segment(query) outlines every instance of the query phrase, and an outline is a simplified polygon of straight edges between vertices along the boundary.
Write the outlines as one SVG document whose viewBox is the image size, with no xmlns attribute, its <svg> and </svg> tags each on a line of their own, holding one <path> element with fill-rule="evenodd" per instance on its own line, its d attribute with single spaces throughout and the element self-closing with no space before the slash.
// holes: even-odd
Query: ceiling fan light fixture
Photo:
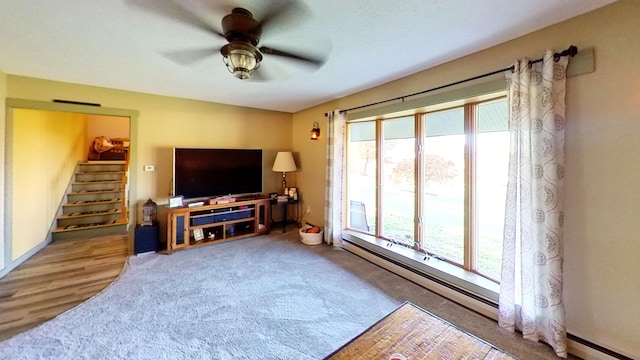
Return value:
<svg viewBox="0 0 640 360">
<path fill-rule="evenodd" d="M 223 56 L 223 61 L 231 74 L 240 79 L 248 79 L 252 74 L 254 70 L 258 69 L 262 60 L 262 55 L 257 48 L 248 43 L 237 41 L 232 41 L 232 42 L 222 47 L 221 52 Z"/>
</svg>

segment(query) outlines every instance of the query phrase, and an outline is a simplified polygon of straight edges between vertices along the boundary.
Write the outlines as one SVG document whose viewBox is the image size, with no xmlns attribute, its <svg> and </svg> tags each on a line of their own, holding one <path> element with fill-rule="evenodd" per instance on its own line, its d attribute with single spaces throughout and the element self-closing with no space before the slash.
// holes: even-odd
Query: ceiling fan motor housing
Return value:
<svg viewBox="0 0 640 360">
<path fill-rule="evenodd" d="M 230 43 L 234 41 L 240 41 L 247 42 L 254 46 L 258 45 L 262 31 L 260 23 L 254 19 L 251 12 L 242 8 L 234 8 L 231 14 L 225 16 L 222 21 L 222 25 L 224 36 Z"/>
<path fill-rule="evenodd" d="M 223 34 L 228 43 L 219 50 L 223 56 L 223 60 L 229 72 L 239 79 L 248 79 L 255 70 L 259 68 L 264 54 L 279 56 L 308 62 L 317 65 L 322 64 L 321 60 L 263 46 L 258 48 L 262 31 L 262 23 L 256 20 L 251 12 L 243 8 L 234 8 L 231 13 L 222 18 L 222 24 Z"/>
</svg>

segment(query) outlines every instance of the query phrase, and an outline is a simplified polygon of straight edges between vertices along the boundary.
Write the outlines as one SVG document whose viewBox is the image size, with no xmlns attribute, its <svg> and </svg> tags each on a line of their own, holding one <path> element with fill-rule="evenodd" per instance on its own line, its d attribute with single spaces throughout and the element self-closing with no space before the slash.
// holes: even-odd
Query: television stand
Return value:
<svg viewBox="0 0 640 360">
<path fill-rule="evenodd" d="M 196 207 L 185 207 L 168 210 L 167 219 L 167 253 L 171 253 L 175 250 L 185 249 L 268 233 L 270 228 L 269 199 L 257 198 L 252 200 L 241 200 L 231 203 L 208 205 Z"/>
</svg>

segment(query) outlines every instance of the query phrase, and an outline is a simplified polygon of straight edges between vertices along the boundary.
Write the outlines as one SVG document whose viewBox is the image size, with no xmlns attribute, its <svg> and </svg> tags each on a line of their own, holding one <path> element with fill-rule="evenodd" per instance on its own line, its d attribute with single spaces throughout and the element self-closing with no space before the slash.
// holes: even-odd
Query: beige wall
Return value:
<svg viewBox="0 0 640 360">
<path fill-rule="evenodd" d="M 99 136 L 105 136 L 111 138 L 130 138 L 130 119 L 127 117 L 110 116 L 100 115 L 89 115 L 88 129 L 87 134 L 88 143 L 91 144 L 94 139 Z"/>
<path fill-rule="evenodd" d="M 84 114 L 77 114 L 36 110 L 14 109 L 9 131 L 11 135 L 11 161 L 10 165 L 11 183 L 11 222 L 12 260 L 15 260 L 43 242 L 49 236 L 49 231 L 78 162 L 86 158 L 87 140 L 86 142 L 87 118 Z"/>
<path fill-rule="evenodd" d="M 489 49 L 378 87 L 291 115 L 281 113 L 34 79 L 0 74 L 0 96 L 6 83 L 6 97 L 48 101 L 53 98 L 99 103 L 103 106 L 140 111 L 136 132 L 137 152 L 133 155 L 139 167 L 149 164 L 156 165 L 156 172 L 139 172 L 136 181 L 137 201 L 167 197 L 171 184 L 171 148 L 175 146 L 232 147 L 261 148 L 265 150 L 265 192 L 277 191 L 280 178 L 269 170 L 276 151 L 293 149 L 297 157 L 299 169 L 295 177 L 287 176 L 290 185 L 299 187 L 304 207 L 311 206 L 310 222 L 322 224 L 323 217 L 325 170 L 326 122 L 324 112 L 337 108 L 347 108 L 412 93 L 505 67 L 519 56 L 539 57 L 546 48 L 564 49 L 569 45 L 595 49 L 596 72 L 568 79 L 567 106 L 565 225 L 565 297 L 569 331 L 588 340 L 634 357 L 640 357 L 640 283 L 637 279 L 637 258 L 640 254 L 640 224 L 637 213 L 640 195 L 636 188 L 640 180 L 636 157 L 640 139 L 640 72 L 636 69 L 640 55 L 637 37 L 640 32 L 640 1 L 621 0 L 613 5 Z M 323 133 L 318 141 L 308 140 L 313 121 L 319 122 Z"/>
<path fill-rule="evenodd" d="M 9 75 L 8 80 L 8 97 L 13 98 L 44 101 L 55 98 L 85 102 L 98 103 L 107 108 L 126 109 L 138 111 L 138 119 L 131 130 L 134 162 L 138 167 L 134 186 L 136 197 L 131 199 L 131 204 L 138 204 L 151 198 L 160 203 L 166 203 L 172 184 L 172 147 L 263 148 L 264 163 L 264 192 L 276 191 L 280 185 L 278 174 L 270 171 L 276 151 L 291 150 L 291 114 L 287 113 L 246 108 L 227 105 L 152 95 Z M 142 172 L 143 165 L 155 165 L 155 172 Z M 287 177 L 295 186 L 295 177 Z"/>
<path fill-rule="evenodd" d="M 6 207 L 4 190 L 5 184 L 5 166 L 3 165 L 0 169 L 0 203 L 4 204 L 0 208 L 0 274 L 2 274 L 6 267 L 7 262 L 4 256 L 8 256 L 8 251 L 4 251 L 7 245 L 5 242 L 5 209 Z M 7 76 L 4 72 L 0 71 L 0 103 L 2 110 L 0 113 L 0 159 L 2 159 L 4 165 L 5 151 L 5 127 L 6 122 L 5 99 L 7 95 Z"/>
<path fill-rule="evenodd" d="M 311 221 L 322 221 L 322 206 L 325 168 L 316 164 L 324 164 L 325 135 L 317 143 L 307 139 L 313 121 L 320 122 L 322 131 L 326 131 L 324 112 L 339 108 L 349 108 L 416 92 L 509 66 L 515 58 L 526 56 L 538 59 L 546 48 L 564 49 L 570 45 L 595 49 L 595 72 L 568 79 L 567 89 L 566 174 L 565 209 L 565 294 L 568 330 L 575 335 L 634 357 L 640 357 L 640 282 L 637 278 L 640 249 L 640 223 L 638 215 L 640 173 L 637 156 L 640 145 L 640 46 L 637 39 L 640 32 L 640 1 L 622 0 L 613 5 L 472 55 L 354 95 L 294 114 L 293 133 L 293 147 L 301 156 L 301 171 L 297 174 L 299 187 L 312 193 L 304 198 L 312 208 Z"/>
</svg>

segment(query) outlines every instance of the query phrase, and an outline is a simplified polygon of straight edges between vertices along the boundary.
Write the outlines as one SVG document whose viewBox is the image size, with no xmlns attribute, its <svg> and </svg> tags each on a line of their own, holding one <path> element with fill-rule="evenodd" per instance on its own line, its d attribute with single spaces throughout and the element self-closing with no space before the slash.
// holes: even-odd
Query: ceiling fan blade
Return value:
<svg viewBox="0 0 640 360">
<path fill-rule="evenodd" d="M 172 61 L 178 64 L 182 65 L 187 66 L 219 54 L 219 48 L 213 48 L 209 47 L 207 48 L 202 48 L 182 50 L 171 51 L 161 53 L 166 57 Z"/>
<path fill-rule="evenodd" d="M 320 66 L 326 61 L 323 58 L 306 55 L 298 54 L 293 53 L 275 49 L 268 47 L 264 46 L 259 48 L 260 52 L 267 55 L 274 55 L 302 61 L 312 64 L 316 66 Z"/>
<path fill-rule="evenodd" d="M 290 27 L 292 21 L 301 20 L 305 17 L 310 15 L 308 8 L 298 0 L 279 0 L 269 7 L 267 11 L 259 20 L 259 21 L 264 32 L 268 27 L 273 27 L 275 23 L 285 20 Z"/>
<path fill-rule="evenodd" d="M 252 82 L 265 82 L 270 80 L 266 73 L 263 70 L 265 69 L 258 69 L 254 71 L 249 79 Z"/>
<path fill-rule="evenodd" d="M 194 12 L 183 5 L 183 3 L 175 1 L 140 0 L 126 0 L 127 4 L 134 6 L 151 13 L 192 26 L 224 38 L 224 35 L 214 27 Z"/>
</svg>

